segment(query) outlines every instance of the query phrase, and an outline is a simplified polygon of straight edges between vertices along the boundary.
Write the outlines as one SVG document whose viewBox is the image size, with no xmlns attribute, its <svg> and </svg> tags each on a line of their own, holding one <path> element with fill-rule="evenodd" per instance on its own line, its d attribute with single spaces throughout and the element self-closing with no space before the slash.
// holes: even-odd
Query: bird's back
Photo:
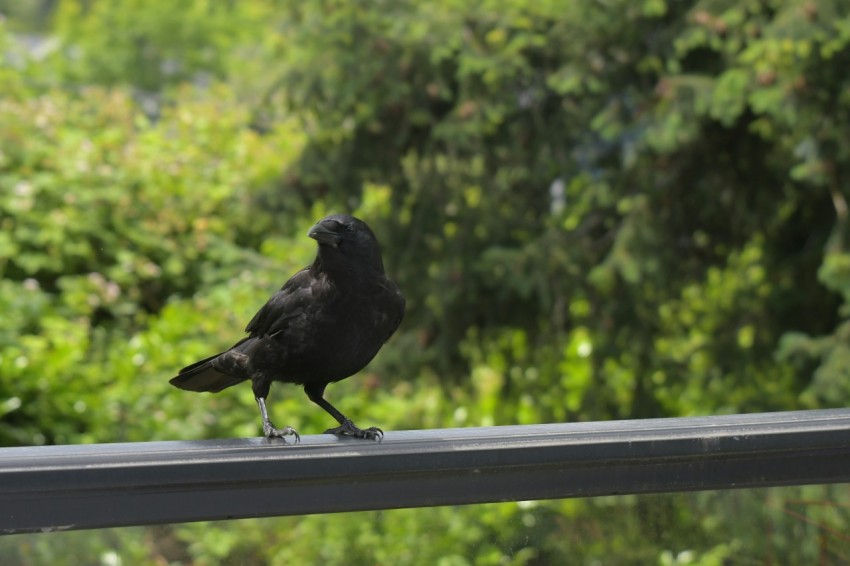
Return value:
<svg viewBox="0 0 850 566">
<path fill-rule="evenodd" d="M 382 274 L 366 278 L 353 278 L 346 280 L 335 280 L 324 274 L 309 274 L 309 290 L 301 293 L 311 297 L 303 306 L 296 309 L 288 308 L 285 323 L 276 325 L 272 331 L 251 333 L 261 341 L 249 355 L 251 366 L 256 370 L 264 371 L 271 380 L 302 384 L 335 382 L 354 374 L 370 362 L 384 343 L 395 331 L 403 317 L 404 299 L 396 285 Z"/>
</svg>

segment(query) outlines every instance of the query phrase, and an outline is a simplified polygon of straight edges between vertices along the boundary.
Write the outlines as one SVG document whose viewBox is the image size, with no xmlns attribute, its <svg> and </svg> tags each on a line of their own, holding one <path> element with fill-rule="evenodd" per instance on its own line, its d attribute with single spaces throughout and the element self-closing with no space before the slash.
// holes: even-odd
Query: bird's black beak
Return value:
<svg viewBox="0 0 850 566">
<path fill-rule="evenodd" d="M 336 221 L 326 220 L 318 223 L 311 228 L 307 235 L 311 238 L 315 239 L 319 244 L 325 244 L 333 247 L 337 247 L 341 239 L 340 232 L 342 225 Z"/>
</svg>

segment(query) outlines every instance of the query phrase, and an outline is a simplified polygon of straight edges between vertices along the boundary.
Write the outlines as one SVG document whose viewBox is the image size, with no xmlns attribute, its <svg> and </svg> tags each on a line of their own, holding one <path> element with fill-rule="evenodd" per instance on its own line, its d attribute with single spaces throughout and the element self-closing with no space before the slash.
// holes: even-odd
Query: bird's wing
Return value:
<svg viewBox="0 0 850 566">
<path fill-rule="evenodd" d="M 303 269 L 290 278 L 279 291 L 274 294 L 256 314 L 247 325 L 246 330 L 251 337 L 261 337 L 274 335 L 286 329 L 295 321 L 303 317 L 309 308 L 316 303 L 313 299 L 317 289 L 317 280 L 308 269 Z"/>
</svg>

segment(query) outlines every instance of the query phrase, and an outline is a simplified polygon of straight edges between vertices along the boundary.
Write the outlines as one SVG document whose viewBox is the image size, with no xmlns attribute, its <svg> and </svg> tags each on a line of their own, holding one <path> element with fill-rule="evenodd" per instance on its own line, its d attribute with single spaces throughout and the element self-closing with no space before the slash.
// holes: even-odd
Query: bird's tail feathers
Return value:
<svg viewBox="0 0 850 566">
<path fill-rule="evenodd" d="M 245 358 L 240 350 L 245 339 L 226 352 L 212 356 L 194 363 L 182 369 L 177 376 L 170 380 L 171 384 L 181 389 L 199 392 L 217 392 L 247 380 L 249 376 L 238 358 Z M 224 373 L 215 366 L 228 368 L 228 373 Z"/>
</svg>

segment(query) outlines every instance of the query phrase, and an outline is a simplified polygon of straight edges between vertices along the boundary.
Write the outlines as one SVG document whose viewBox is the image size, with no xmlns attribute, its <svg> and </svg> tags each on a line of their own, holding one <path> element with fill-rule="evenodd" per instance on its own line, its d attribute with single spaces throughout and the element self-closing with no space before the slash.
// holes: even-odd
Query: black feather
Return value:
<svg viewBox="0 0 850 566">
<path fill-rule="evenodd" d="M 265 415 L 265 400 L 273 381 L 302 384 L 311 400 L 320 405 L 340 422 L 340 427 L 329 432 L 369 438 L 378 438 L 379 429 L 360 430 L 322 397 L 327 384 L 347 378 L 367 365 L 400 324 L 404 313 L 405 300 L 395 283 L 385 275 L 378 242 L 370 228 L 362 221 L 348 215 L 333 215 L 320 220 L 308 234 L 320 243 L 314 263 L 292 276 L 253 317 L 246 327 L 248 336 L 226 351 L 186 367 L 170 383 L 185 390 L 215 392 L 250 379 L 263 416 L 266 436 L 276 436 L 295 433 L 273 428 Z"/>
</svg>

